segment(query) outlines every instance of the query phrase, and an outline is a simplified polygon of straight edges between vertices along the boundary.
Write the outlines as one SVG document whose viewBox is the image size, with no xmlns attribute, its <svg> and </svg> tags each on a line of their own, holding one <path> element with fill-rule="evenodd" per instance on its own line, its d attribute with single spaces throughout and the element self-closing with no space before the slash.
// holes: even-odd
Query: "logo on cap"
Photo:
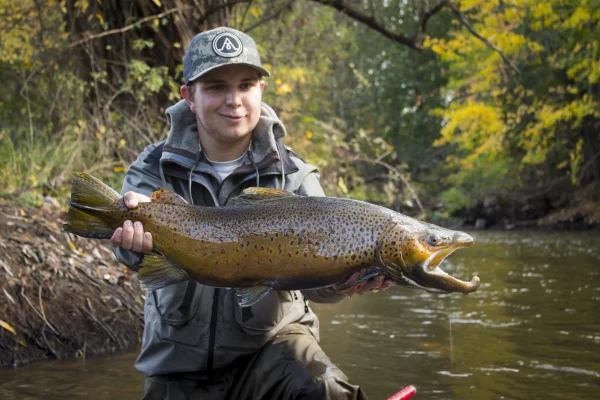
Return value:
<svg viewBox="0 0 600 400">
<path fill-rule="evenodd" d="M 243 47 L 241 42 L 235 35 L 225 32 L 220 34 L 213 39 L 213 49 L 216 54 L 228 58 L 235 57 L 241 54 Z"/>
</svg>

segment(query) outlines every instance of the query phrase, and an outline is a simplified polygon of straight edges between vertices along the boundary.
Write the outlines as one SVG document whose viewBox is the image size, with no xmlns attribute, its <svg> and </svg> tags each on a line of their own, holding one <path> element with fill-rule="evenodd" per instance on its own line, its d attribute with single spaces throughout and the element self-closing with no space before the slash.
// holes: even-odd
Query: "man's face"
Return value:
<svg viewBox="0 0 600 400">
<path fill-rule="evenodd" d="M 264 84 L 257 71 L 250 67 L 239 65 L 231 65 L 218 68 L 201 77 L 192 87 L 193 95 L 186 86 L 182 87 L 181 91 L 191 110 L 196 114 L 201 143 L 214 153 L 218 153 L 220 148 L 225 148 L 244 143 L 249 144 L 252 130 L 256 127 L 261 113 L 260 109 Z"/>
</svg>

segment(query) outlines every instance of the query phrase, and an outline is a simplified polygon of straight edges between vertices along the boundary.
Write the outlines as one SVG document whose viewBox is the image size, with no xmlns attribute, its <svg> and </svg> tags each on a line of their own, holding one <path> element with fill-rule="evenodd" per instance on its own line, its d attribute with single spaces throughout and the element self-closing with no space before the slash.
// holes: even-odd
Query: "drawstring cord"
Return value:
<svg viewBox="0 0 600 400">
<path fill-rule="evenodd" d="M 285 169 L 283 159 L 280 152 L 278 143 L 276 143 L 275 149 L 279 158 L 281 167 L 281 190 L 285 190 L 286 180 L 285 173 Z M 255 170 L 256 176 L 256 187 L 260 187 L 260 180 L 259 171 L 257 166 L 253 158 L 251 149 L 252 145 L 252 141 L 249 146 L 248 151 L 249 158 Z"/>
<path fill-rule="evenodd" d="M 285 185 L 286 181 L 285 176 L 285 172 L 283 159 L 279 150 L 279 143 L 276 142 L 276 144 L 275 148 L 277 153 L 280 160 L 281 166 L 281 179 L 282 181 L 281 186 L 281 190 L 285 190 Z"/>
<path fill-rule="evenodd" d="M 198 151 L 195 162 L 193 166 L 190 170 L 189 176 L 188 179 L 188 188 L 190 200 L 190 204 L 194 204 L 192 190 L 192 175 L 194 170 L 198 164 L 200 160 L 201 153 L 199 152 Z"/>
</svg>

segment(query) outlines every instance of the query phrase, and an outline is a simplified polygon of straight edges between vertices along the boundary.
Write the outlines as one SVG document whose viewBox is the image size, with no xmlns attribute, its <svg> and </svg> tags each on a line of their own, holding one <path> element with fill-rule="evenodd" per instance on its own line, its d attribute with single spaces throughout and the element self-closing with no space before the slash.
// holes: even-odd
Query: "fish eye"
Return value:
<svg viewBox="0 0 600 400">
<path fill-rule="evenodd" d="M 428 237 L 427 242 L 431 245 L 435 246 L 439 244 L 440 244 L 441 240 L 436 236 L 434 235 L 432 235 Z"/>
</svg>

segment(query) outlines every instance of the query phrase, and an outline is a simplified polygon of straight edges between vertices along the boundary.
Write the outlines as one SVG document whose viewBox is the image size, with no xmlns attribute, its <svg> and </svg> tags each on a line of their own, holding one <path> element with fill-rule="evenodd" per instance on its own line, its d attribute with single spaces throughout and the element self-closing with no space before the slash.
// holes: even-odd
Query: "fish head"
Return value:
<svg viewBox="0 0 600 400">
<path fill-rule="evenodd" d="M 453 277 L 442 270 L 439 265 L 452 253 L 458 249 L 472 246 L 474 242 L 472 237 L 464 232 L 456 231 L 421 222 L 409 223 L 404 222 L 396 223 L 387 235 L 381 249 L 381 257 L 386 270 L 396 283 L 406 286 L 424 289 L 431 292 L 445 293 L 458 292 L 466 294 L 476 291 L 480 285 L 480 280 L 476 275 L 469 283 Z"/>
</svg>

